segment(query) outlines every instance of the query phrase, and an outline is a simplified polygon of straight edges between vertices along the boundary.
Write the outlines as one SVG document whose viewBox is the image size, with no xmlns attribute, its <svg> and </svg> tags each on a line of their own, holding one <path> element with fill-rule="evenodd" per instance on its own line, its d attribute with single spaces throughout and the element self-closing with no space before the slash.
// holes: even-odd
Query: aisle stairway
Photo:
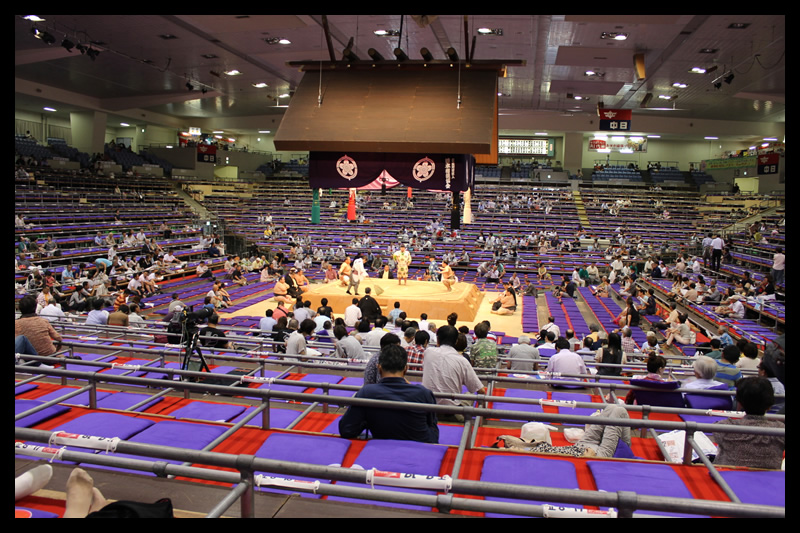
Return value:
<svg viewBox="0 0 800 533">
<path fill-rule="evenodd" d="M 587 230 L 591 230 L 591 224 L 586 211 L 581 194 L 577 190 L 573 192 L 573 200 L 575 204 L 580 223 L 583 228 Z"/>
<path fill-rule="evenodd" d="M 176 193 L 178 197 L 182 199 L 193 211 L 196 215 L 205 220 L 212 220 L 218 218 L 204 206 L 185 191 L 178 182 L 170 181 L 171 186 Z"/>
</svg>

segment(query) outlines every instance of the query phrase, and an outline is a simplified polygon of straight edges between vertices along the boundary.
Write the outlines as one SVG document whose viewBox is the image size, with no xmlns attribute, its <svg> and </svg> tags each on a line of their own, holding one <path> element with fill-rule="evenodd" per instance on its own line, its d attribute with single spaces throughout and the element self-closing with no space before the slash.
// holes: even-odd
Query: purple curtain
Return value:
<svg viewBox="0 0 800 533">
<path fill-rule="evenodd" d="M 473 186 L 474 177 L 474 157 L 468 154 L 443 155 L 438 154 L 370 153 L 311 152 L 309 163 L 309 184 L 311 188 L 360 188 L 373 182 L 385 170 L 402 185 L 418 189 L 462 192 Z"/>
</svg>

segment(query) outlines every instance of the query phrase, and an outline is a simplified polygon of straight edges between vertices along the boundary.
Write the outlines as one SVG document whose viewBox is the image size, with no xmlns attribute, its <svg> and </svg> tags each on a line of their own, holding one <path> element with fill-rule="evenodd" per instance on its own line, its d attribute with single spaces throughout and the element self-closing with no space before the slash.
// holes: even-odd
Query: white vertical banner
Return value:
<svg viewBox="0 0 800 533">
<path fill-rule="evenodd" d="M 471 187 L 464 192 L 464 205 L 462 223 L 464 224 L 468 224 L 472 223 L 471 198 Z"/>
</svg>

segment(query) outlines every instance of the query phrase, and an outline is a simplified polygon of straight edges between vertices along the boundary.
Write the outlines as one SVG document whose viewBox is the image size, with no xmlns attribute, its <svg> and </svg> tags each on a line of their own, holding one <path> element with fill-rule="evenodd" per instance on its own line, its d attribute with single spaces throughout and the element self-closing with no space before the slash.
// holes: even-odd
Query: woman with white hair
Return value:
<svg viewBox="0 0 800 533">
<path fill-rule="evenodd" d="M 713 379 L 717 372 L 717 364 L 715 360 L 707 356 L 698 356 L 693 365 L 695 379 L 682 385 L 682 388 L 691 389 L 707 389 L 722 385 L 722 383 Z"/>
</svg>

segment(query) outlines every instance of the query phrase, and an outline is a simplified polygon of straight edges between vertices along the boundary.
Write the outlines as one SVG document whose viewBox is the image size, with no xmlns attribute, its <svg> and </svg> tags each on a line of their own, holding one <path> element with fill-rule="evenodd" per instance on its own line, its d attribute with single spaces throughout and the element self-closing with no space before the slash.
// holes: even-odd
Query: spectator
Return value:
<svg viewBox="0 0 800 533">
<path fill-rule="evenodd" d="M 486 389 L 477 376 L 468 361 L 456 351 L 455 346 L 458 336 L 458 331 L 455 327 L 447 325 L 437 329 L 437 346 L 428 348 L 424 353 L 422 385 L 435 393 L 456 394 L 461 394 L 464 385 L 470 393 L 485 394 Z M 437 399 L 438 405 L 459 406 L 472 404 L 466 401 L 463 405 L 459 400 L 443 397 Z M 463 422 L 465 418 L 459 413 L 440 415 L 439 420 Z"/>
<path fill-rule="evenodd" d="M 678 323 L 666 330 L 667 337 L 665 341 L 666 345 L 671 346 L 672 342 L 676 341 L 682 344 L 690 344 L 690 328 L 687 323 L 688 315 L 684 313 L 678 313 Z"/>
<path fill-rule="evenodd" d="M 28 295 L 19 300 L 19 310 L 21 315 L 15 322 L 15 336 L 25 336 L 37 354 L 29 354 L 34 355 L 48 356 L 54 354 L 60 347 L 60 343 L 62 340 L 61 334 L 57 333 L 48 320 L 40 317 L 35 314 L 36 308 L 36 299 L 32 295 Z M 54 347 L 53 341 L 59 342 L 59 348 Z"/>
<path fill-rule="evenodd" d="M 747 342 L 741 350 L 741 354 L 745 356 L 740 358 L 734 365 L 741 370 L 746 370 L 754 371 L 758 370 L 759 364 L 760 362 L 758 358 L 758 348 L 756 344 L 752 342 Z"/>
<path fill-rule="evenodd" d="M 130 310 L 127 304 L 123 304 L 119 306 L 119 309 L 109 314 L 107 323 L 108 325 L 121 326 L 129 327 L 129 316 Z"/>
<path fill-rule="evenodd" d="M 472 366 L 478 368 L 497 368 L 497 360 L 498 350 L 496 341 L 487 339 L 488 327 L 484 322 L 480 322 L 473 327 L 477 341 L 470 347 L 469 358 Z"/>
<path fill-rule="evenodd" d="M 46 319 L 51 322 L 67 318 L 64 312 L 53 297 L 50 297 L 46 306 L 39 312 L 39 316 Z"/>
<path fill-rule="evenodd" d="M 627 363 L 626 356 L 622 349 L 621 343 L 621 339 L 618 333 L 611 333 L 608 337 L 608 346 L 597 351 L 596 359 L 596 363 L 619 365 Z M 622 367 L 617 366 L 611 367 L 605 366 L 599 366 L 597 370 L 597 375 L 616 376 L 621 376 Z"/>
<path fill-rule="evenodd" d="M 259 325 L 260 332 L 261 336 L 269 336 L 273 333 L 273 329 L 277 322 L 273 317 L 274 313 L 272 309 L 267 309 L 265 313 L 265 317 L 260 320 Z"/>
<path fill-rule="evenodd" d="M 567 374 L 588 374 L 583 358 L 575 352 L 569 351 L 569 342 L 562 337 L 556 341 L 555 346 L 557 353 L 550 357 L 547 368 L 548 372 L 552 373 Z M 567 380 L 575 380 L 581 378 L 573 377 L 566 377 Z"/>
<path fill-rule="evenodd" d="M 368 357 L 365 353 L 362 346 L 354 336 L 348 335 L 347 328 L 343 325 L 338 325 L 333 328 L 334 337 L 336 338 L 335 347 L 335 357 L 350 360 L 367 361 Z"/>
<path fill-rule="evenodd" d="M 513 345 L 508 354 L 508 359 L 507 366 L 509 370 L 520 372 L 530 372 L 538 370 L 538 362 L 540 358 L 538 349 L 531 345 L 531 340 L 529 336 L 525 335 L 521 335 L 518 339 L 518 343 Z"/>
<path fill-rule="evenodd" d="M 424 360 L 424 353 L 431 339 L 427 331 L 417 330 L 414 335 L 414 342 L 406 347 L 409 367 L 411 366 L 410 370 L 421 370 Z"/>
<path fill-rule="evenodd" d="M 229 343 L 224 332 L 218 328 L 220 316 L 215 312 L 208 318 L 208 323 L 207 327 L 203 328 L 200 333 L 200 342 L 202 346 L 210 348 L 218 348 L 225 349 L 229 347 Z"/>
<path fill-rule="evenodd" d="M 714 388 L 724 384 L 713 379 L 717 372 L 717 364 L 715 360 L 706 356 L 698 356 L 693 363 L 693 368 L 695 379 L 682 384 L 682 388 L 691 389 L 705 389 Z"/>
<path fill-rule="evenodd" d="M 439 432 L 436 413 L 428 411 L 415 411 L 409 408 L 397 409 L 373 407 L 350 406 L 339 422 L 339 434 L 345 438 L 355 438 L 366 429 L 377 439 L 408 440 L 431 443 L 438 443 Z M 375 384 L 365 384 L 354 397 L 388 401 L 409 402 L 436 405 L 436 400 L 432 392 L 423 386 L 412 385 L 404 378 L 407 371 L 407 354 L 399 345 L 391 344 L 381 350 L 378 360 L 379 382 Z"/>
<path fill-rule="evenodd" d="M 290 334 L 286 341 L 286 355 L 298 355 L 302 356 L 307 355 L 306 338 L 312 335 L 316 326 L 315 322 L 310 319 L 305 319 L 298 325 L 296 319 L 291 319 L 289 329 L 294 329 L 292 323 L 297 323 L 297 329 Z M 287 360 L 297 360 L 294 358 L 286 357 Z"/>
<path fill-rule="evenodd" d="M 714 461 L 715 465 L 735 466 L 768 469 L 780 469 L 785 449 L 785 436 L 759 435 L 738 433 L 714 432 L 713 437 L 718 446 L 718 451 Z M 766 413 L 775 401 L 773 388 L 769 381 L 762 377 L 749 377 L 737 381 L 735 398 L 739 410 L 746 413 L 743 418 L 727 418 L 715 424 L 739 426 L 785 428 L 785 422 L 765 418 Z"/>
<path fill-rule="evenodd" d="M 736 365 L 740 358 L 741 352 L 738 346 L 732 345 L 725 347 L 722 351 L 721 357 L 717 364 L 717 370 L 715 379 L 728 385 L 730 389 L 734 389 L 736 381 L 742 378 L 742 373 Z"/>
<path fill-rule="evenodd" d="M 168 312 L 174 312 L 178 308 L 182 309 L 186 307 L 186 304 L 180 300 L 180 296 L 177 292 L 172 294 L 172 299 L 168 307 Z"/>
<path fill-rule="evenodd" d="M 388 314 L 388 320 L 393 323 L 399 316 L 402 311 L 400 308 L 400 302 L 396 301 L 395 303 L 394 301 L 394 307 Z"/>
<path fill-rule="evenodd" d="M 129 325 L 136 327 L 144 327 L 144 317 L 141 316 L 140 311 L 140 306 L 136 303 L 132 303 L 129 307 Z"/>
<path fill-rule="evenodd" d="M 344 322 L 347 327 L 355 327 L 356 323 L 361 320 L 362 316 L 362 312 L 358 305 L 359 299 L 357 298 L 353 298 L 350 306 L 345 309 L 344 318 Z"/>
<path fill-rule="evenodd" d="M 105 325 L 108 323 L 109 313 L 103 309 L 103 300 L 95 299 L 92 304 L 92 311 L 89 312 L 86 321 L 86 325 Z"/>
</svg>

